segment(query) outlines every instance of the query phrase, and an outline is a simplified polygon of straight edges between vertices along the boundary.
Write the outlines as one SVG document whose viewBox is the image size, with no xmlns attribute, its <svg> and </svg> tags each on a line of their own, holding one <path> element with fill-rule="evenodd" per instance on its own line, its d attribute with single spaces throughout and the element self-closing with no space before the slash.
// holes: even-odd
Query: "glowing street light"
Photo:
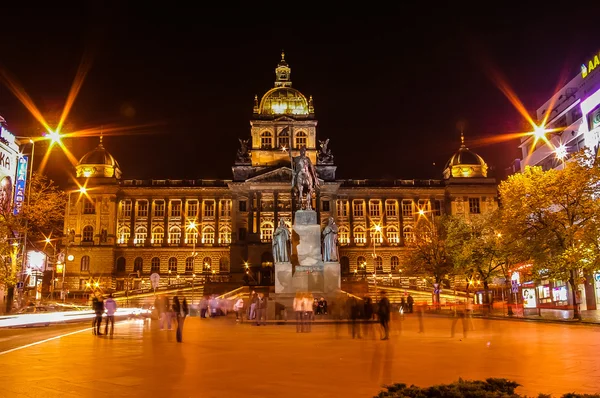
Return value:
<svg viewBox="0 0 600 398">
<path fill-rule="evenodd" d="M 44 135 L 51 140 L 51 144 L 60 144 L 61 142 L 61 136 L 59 132 L 57 131 L 50 131 Z"/>
</svg>

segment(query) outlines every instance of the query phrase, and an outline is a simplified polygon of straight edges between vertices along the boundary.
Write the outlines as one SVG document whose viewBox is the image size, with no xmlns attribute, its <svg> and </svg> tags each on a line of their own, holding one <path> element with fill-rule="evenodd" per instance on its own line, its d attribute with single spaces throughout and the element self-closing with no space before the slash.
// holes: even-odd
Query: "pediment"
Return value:
<svg viewBox="0 0 600 398">
<path fill-rule="evenodd" d="M 291 184 L 292 178 L 292 170 L 287 167 L 281 167 L 279 168 L 248 179 L 247 182 L 272 183 L 286 183 Z"/>
<path fill-rule="evenodd" d="M 295 119 L 291 118 L 287 116 L 282 116 L 277 118 L 273 121 L 280 122 L 295 122 Z"/>
</svg>

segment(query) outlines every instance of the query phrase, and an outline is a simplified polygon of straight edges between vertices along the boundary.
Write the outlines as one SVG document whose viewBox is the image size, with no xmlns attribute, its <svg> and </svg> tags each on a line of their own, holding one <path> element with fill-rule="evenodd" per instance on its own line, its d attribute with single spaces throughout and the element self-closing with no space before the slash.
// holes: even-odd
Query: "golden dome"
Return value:
<svg viewBox="0 0 600 398">
<path fill-rule="evenodd" d="M 444 169 L 444 179 L 452 178 L 478 177 L 487 177 L 487 172 L 488 166 L 482 157 L 467 148 L 464 143 L 464 137 L 461 133 L 461 146 L 455 154 L 454 153 L 447 163 Z"/>
<path fill-rule="evenodd" d="M 120 166 L 116 160 L 104 147 L 102 143 L 102 138 L 100 138 L 100 142 L 97 147 L 83 156 L 76 167 L 76 176 L 85 178 L 92 177 L 110 177 L 121 178 L 121 173 Z"/>
<path fill-rule="evenodd" d="M 288 86 L 289 87 L 275 87 L 268 91 L 262 98 L 259 107 L 259 114 L 264 115 L 309 115 L 309 105 L 307 99 L 300 91 Z"/>
</svg>

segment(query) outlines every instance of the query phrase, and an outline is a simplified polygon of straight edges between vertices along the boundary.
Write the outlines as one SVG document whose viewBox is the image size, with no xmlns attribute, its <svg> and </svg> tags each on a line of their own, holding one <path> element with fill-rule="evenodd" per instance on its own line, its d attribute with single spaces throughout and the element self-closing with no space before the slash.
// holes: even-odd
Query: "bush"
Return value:
<svg viewBox="0 0 600 398">
<path fill-rule="evenodd" d="M 461 379 L 451 384 L 439 385 L 423 388 L 412 385 L 408 388 L 406 384 L 401 383 L 385 386 L 386 391 L 381 392 L 375 397 L 406 398 L 425 398 L 429 397 L 450 398 L 518 398 L 523 397 L 513 391 L 520 386 L 518 383 L 505 379 L 493 378 L 489 378 L 484 381 L 477 380 L 473 381 L 469 381 Z M 569 393 L 562 396 L 562 398 L 600 398 L 600 394 L 581 394 Z M 539 394 L 538 398 L 551 398 L 551 396 L 544 394 Z"/>
</svg>

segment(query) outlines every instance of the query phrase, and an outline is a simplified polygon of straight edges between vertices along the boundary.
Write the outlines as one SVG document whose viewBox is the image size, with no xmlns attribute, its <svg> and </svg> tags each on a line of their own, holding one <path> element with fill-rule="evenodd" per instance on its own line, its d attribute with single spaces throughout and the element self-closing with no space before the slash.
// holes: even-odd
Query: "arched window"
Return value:
<svg viewBox="0 0 600 398">
<path fill-rule="evenodd" d="M 198 232 L 196 228 L 190 228 L 186 229 L 186 234 L 185 243 L 188 244 L 194 244 L 194 245 L 198 243 Z"/>
<path fill-rule="evenodd" d="M 160 258 L 156 257 L 153 257 L 151 261 L 151 273 L 160 273 Z"/>
<path fill-rule="evenodd" d="M 349 230 L 347 227 L 343 226 L 339 228 L 338 233 L 338 240 L 340 245 L 345 246 L 343 245 L 348 245 L 350 242 L 350 237 Z"/>
<path fill-rule="evenodd" d="M 147 235 L 147 228 L 142 226 L 141 226 L 136 229 L 134 241 L 135 246 L 136 245 L 144 245 L 146 241 Z"/>
<path fill-rule="evenodd" d="M 205 257 L 203 260 L 203 271 L 205 272 L 209 272 L 211 271 L 212 261 L 210 257 Z"/>
<path fill-rule="evenodd" d="M 126 226 L 123 226 L 119 231 L 118 243 L 121 244 L 127 244 L 130 238 L 130 228 Z"/>
<path fill-rule="evenodd" d="M 410 226 L 406 226 L 403 230 L 403 236 L 405 244 L 410 242 L 414 241 L 414 237 L 413 228 Z"/>
<path fill-rule="evenodd" d="M 230 270 L 230 265 L 229 258 L 227 257 L 221 257 L 219 261 L 219 271 L 222 272 L 229 272 Z"/>
<path fill-rule="evenodd" d="M 126 269 L 126 259 L 123 257 L 119 257 L 116 262 L 116 272 L 119 273 L 125 273 Z"/>
<path fill-rule="evenodd" d="M 211 226 L 206 226 L 202 231 L 202 243 L 205 244 L 214 244 L 215 240 L 215 231 L 213 227 Z"/>
<path fill-rule="evenodd" d="M 360 245 L 364 245 L 366 242 L 366 236 L 364 228 L 365 227 L 359 226 L 354 229 L 354 240 L 355 244 Z"/>
<path fill-rule="evenodd" d="M 261 265 L 264 266 L 272 266 L 274 262 L 273 256 L 271 252 L 263 252 L 263 254 L 261 256 Z"/>
<path fill-rule="evenodd" d="M 377 273 L 378 272 L 382 272 L 383 270 L 383 261 L 381 257 L 379 256 L 378 255 L 375 259 L 375 264 Z"/>
<path fill-rule="evenodd" d="M 272 135 L 269 131 L 265 131 L 261 133 L 261 148 L 264 149 L 271 149 L 272 147 Z"/>
<path fill-rule="evenodd" d="M 152 231 L 152 239 L 151 243 L 153 244 L 160 245 L 163 243 L 164 237 L 164 228 L 160 226 L 156 226 Z"/>
<path fill-rule="evenodd" d="M 94 233 L 94 229 L 92 226 L 88 225 L 83 228 L 82 239 L 83 242 L 93 242 Z"/>
<path fill-rule="evenodd" d="M 361 256 L 360 255 L 357 259 L 357 269 L 361 270 L 365 270 L 366 268 L 366 261 L 365 257 Z"/>
<path fill-rule="evenodd" d="M 278 147 L 281 148 L 288 148 L 289 150 L 289 129 L 286 128 L 281 131 L 278 136 Z"/>
<path fill-rule="evenodd" d="M 398 257 L 396 256 L 392 256 L 391 259 L 391 271 L 394 272 L 398 271 L 399 269 L 400 262 Z"/>
<path fill-rule="evenodd" d="M 340 259 L 341 270 L 341 274 L 344 276 L 346 276 L 350 274 L 350 261 L 348 257 L 344 256 Z"/>
<path fill-rule="evenodd" d="M 261 241 L 264 242 L 268 242 L 272 241 L 273 235 L 273 224 L 270 222 L 263 222 L 265 223 L 261 224 L 260 231 Z"/>
<path fill-rule="evenodd" d="M 168 261 L 168 267 L 169 271 L 177 273 L 177 258 L 173 257 L 170 257 Z"/>
<path fill-rule="evenodd" d="M 176 245 L 180 244 L 181 235 L 181 231 L 180 227 L 176 226 L 174 226 L 170 228 L 169 233 L 169 239 L 168 243 L 172 245 Z"/>
<path fill-rule="evenodd" d="M 90 257 L 86 255 L 84 255 L 81 259 L 81 269 L 80 267 L 81 272 L 89 272 L 90 270 Z"/>
<path fill-rule="evenodd" d="M 143 259 L 140 257 L 136 257 L 134 261 L 134 267 L 133 272 L 138 272 L 139 270 L 140 275 L 142 274 L 143 270 Z"/>
<path fill-rule="evenodd" d="M 185 269 L 186 273 L 193 273 L 194 271 L 194 258 L 193 256 L 191 257 L 186 258 Z"/>
<path fill-rule="evenodd" d="M 392 245 L 396 245 L 399 243 L 399 239 L 398 230 L 395 226 L 389 226 L 387 229 L 387 238 L 388 244 Z"/>
<path fill-rule="evenodd" d="M 231 242 L 231 229 L 228 227 L 221 227 L 219 231 L 219 244 L 230 244 Z"/>
<path fill-rule="evenodd" d="M 305 132 L 301 131 L 300 131 L 296 133 L 295 143 L 296 145 L 294 146 L 298 149 L 300 149 L 302 147 L 306 147 L 307 143 L 307 136 Z"/>
</svg>

